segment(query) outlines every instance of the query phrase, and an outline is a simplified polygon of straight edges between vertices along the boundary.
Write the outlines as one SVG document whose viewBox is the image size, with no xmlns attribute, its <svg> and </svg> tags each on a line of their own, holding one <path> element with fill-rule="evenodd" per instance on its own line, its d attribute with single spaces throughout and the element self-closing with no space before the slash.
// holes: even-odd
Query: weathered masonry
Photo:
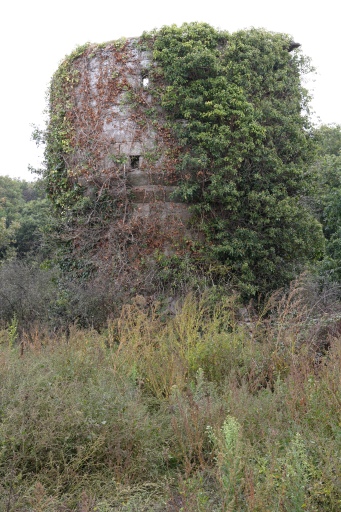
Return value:
<svg viewBox="0 0 341 512">
<path fill-rule="evenodd" d="M 65 156 L 68 177 L 84 187 L 87 195 L 95 194 L 95 191 L 102 187 L 125 203 L 123 215 L 126 222 L 137 218 L 158 225 L 165 236 L 168 231 L 172 240 L 176 231 L 183 236 L 187 231 L 185 227 L 189 218 L 188 206 L 177 199 L 175 194 L 177 177 L 175 169 L 176 151 L 170 134 L 165 125 L 163 112 L 160 106 L 155 103 L 151 92 L 149 75 L 152 64 L 149 52 L 140 50 L 137 39 L 129 39 L 122 42 L 116 42 L 94 47 L 90 46 L 70 63 L 75 82 L 69 91 L 71 108 L 68 114 L 73 150 Z"/>
</svg>

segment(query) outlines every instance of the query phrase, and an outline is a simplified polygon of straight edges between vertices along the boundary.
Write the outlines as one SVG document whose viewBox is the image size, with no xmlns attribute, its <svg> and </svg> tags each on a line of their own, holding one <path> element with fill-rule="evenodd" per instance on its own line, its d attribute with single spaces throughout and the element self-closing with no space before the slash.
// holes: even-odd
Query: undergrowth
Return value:
<svg viewBox="0 0 341 512">
<path fill-rule="evenodd" d="M 149 307 L 141 296 L 124 307 L 119 318 L 111 321 L 103 333 L 71 326 L 69 337 L 49 338 L 41 327 L 30 339 L 13 342 L 11 329 L 0 331 L 0 509 L 7 511 L 140 511 L 254 511 L 339 511 L 341 507 L 341 413 L 341 342 L 331 316 L 318 305 L 307 300 L 303 280 L 295 283 L 288 293 L 271 297 L 261 313 L 252 308 L 242 309 L 234 295 L 214 302 L 210 293 L 187 297 L 173 314 L 163 310 L 160 303 Z"/>
</svg>

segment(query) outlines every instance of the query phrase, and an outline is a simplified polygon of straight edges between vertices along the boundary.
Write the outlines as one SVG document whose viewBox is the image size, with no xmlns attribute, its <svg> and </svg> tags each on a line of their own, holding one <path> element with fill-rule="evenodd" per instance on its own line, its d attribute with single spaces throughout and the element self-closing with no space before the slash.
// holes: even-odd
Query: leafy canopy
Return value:
<svg viewBox="0 0 341 512">
<path fill-rule="evenodd" d="M 42 232 L 48 217 L 49 207 L 47 200 L 39 182 L 32 183 L 11 178 L 7 176 L 0 176 L 0 261 L 17 256 L 21 258 L 35 252 L 40 246 L 42 239 Z"/>
<path fill-rule="evenodd" d="M 312 167 L 317 179 L 317 183 L 315 193 L 315 207 L 323 227 L 324 234 L 326 239 L 326 254 L 319 266 L 319 270 L 330 280 L 335 281 L 341 281 L 341 168 L 341 125 L 322 125 L 316 132 L 317 139 L 319 143 L 319 155 Z"/>
</svg>

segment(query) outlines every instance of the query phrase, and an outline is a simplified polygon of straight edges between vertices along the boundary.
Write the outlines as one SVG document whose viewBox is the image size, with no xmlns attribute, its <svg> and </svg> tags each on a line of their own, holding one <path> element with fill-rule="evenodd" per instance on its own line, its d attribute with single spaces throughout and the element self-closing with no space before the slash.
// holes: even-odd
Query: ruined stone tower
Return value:
<svg viewBox="0 0 341 512">
<path fill-rule="evenodd" d="M 184 260 L 193 273 L 214 271 L 214 282 L 234 278 L 250 295 L 261 289 L 265 292 L 278 274 L 278 283 L 285 283 L 296 267 L 298 254 L 301 262 L 317 257 L 321 238 L 320 228 L 299 203 L 313 149 L 309 118 L 301 111 L 308 97 L 299 80 L 307 62 L 295 53 L 297 46 L 287 34 L 278 34 L 255 29 L 228 34 L 202 22 L 161 28 L 136 38 L 78 48 L 60 66 L 52 80 L 50 98 L 50 120 L 47 132 L 46 175 L 47 189 L 61 221 L 58 227 L 70 264 L 84 275 L 93 275 L 92 264 L 116 277 L 122 275 L 122 265 L 129 270 L 157 262 L 163 270 L 182 269 Z M 308 244 L 305 223 L 315 227 L 317 233 Z"/>
</svg>

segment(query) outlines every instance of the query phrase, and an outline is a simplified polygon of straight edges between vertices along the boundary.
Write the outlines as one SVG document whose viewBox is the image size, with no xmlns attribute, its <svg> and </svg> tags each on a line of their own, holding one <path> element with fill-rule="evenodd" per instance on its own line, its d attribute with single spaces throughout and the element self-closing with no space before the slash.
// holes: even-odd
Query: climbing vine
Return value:
<svg viewBox="0 0 341 512">
<path fill-rule="evenodd" d="M 309 60 L 303 57 L 299 51 L 290 52 L 292 42 L 289 36 L 253 29 L 232 34 L 218 31 L 206 24 L 195 23 L 168 27 L 144 35 L 143 39 L 153 52 L 159 78 L 159 101 L 167 113 L 169 122 L 181 147 L 181 154 L 178 167 L 181 176 L 180 191 L 183 200 L 190 203 L 206 239 L 204 252 L 208 258 L 215 258 L 229 268 L 247 295 L 266 291 L 284 284 L 292 277 L 299 266 L 320 256 L 323 250 L 323 238 L 320 226 L 299 199 L 309 191 L 310 179 L 307 167 L 314 154 L 314 144 L 307 110 L 308 96 L 301 84 L 301 74 L 310 70 Z"/>
<path fill-rule="evenodd" d="M 51 80 L 49 99 L 49 122 L 46 137 L 45 164 L 46 162 L 45 180 L 47 191 L 55 206 L 61 213 L 78 196 L 81 191 L 77 183 L 70 187 L 71 183 L 68 175 L 67 158 L 73 151 L 73 141 L 74 129 L 72 123 L 72 91 L 74 87 L 79 82 L 78 70 L 72 66 L 73 61 L 85 52 L 89 45 L 87 44 L 79 47 L 66 58 L 62 62 Z"/>
</svg>

